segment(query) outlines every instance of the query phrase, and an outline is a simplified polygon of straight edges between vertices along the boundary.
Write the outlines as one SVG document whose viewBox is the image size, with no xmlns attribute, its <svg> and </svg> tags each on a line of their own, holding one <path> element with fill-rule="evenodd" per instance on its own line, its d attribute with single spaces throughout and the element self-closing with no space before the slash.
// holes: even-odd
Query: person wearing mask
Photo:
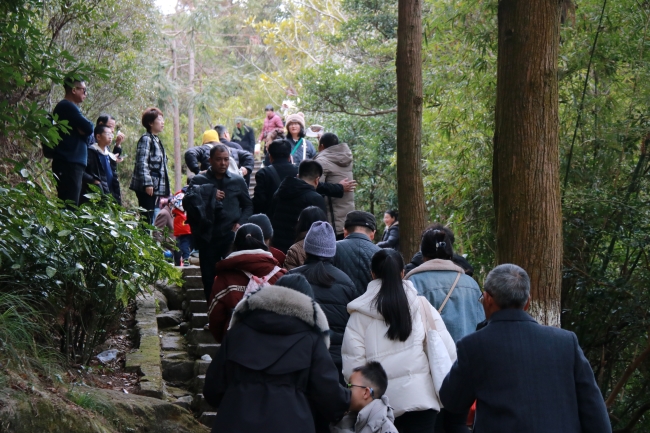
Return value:
<svg viewBox="0 0 650 433">
<path fill-rule="evenodd" d="M 167 165 L 167 157 L 163 145 L 158 136 L 164 130 L 164 120 L 163 113 L 157 108 L 153 107 L 145 110 L 142 115 L 141 122 L 146 131 L 137 142 L 136 159 L 133 174 L 129 188 L 134 191 L 137 197 L 139 207 L 145 209 L 145 219 L 149 224 L 153 224 L 154 212 L 158 198 L 170 196 L 170 186 Z"/>
<path fill-rule="evenodd" d="M 229 253 L 236 232 L 240 225 L 245 224 L 252 213 L 252 203 L 248 192 L 248 188 L 243 178 L 228 171 L 230 160 L 230 152 L 228 147 L 222 144 L 215 144 L 210 151 L 210 167 L 205 173 L 194 176 L 186 193 L 183 202 L 200 257 L 201 276 L 207 301 L 210 295 L 214 281 L 215 265 Z M 211 215 L 204 215 L 211 225 L 207 228 L 204 221 L 198 221 L 193 218 L 197 210 L 192 200 L 195 196 L 200 196 L 205 204 L 216 199 L 216 203 L 201 210 L 197 213 L 211 212 Z"/>
<path fill-rule="evenodd" d="M 353 160 L 352 153 L 349 147 L 346 143 L 340 143 L 338 137 L 332 133 L 325 133 L 320 137 L 319 142 L 318 154 L 315 156 L 314 160 L 320 163 L 323 168 L 322 182 L 337 183 L 345 179 L 353 178 Z M 344 239 L 344 224 L 347 213 L 355 210 L 354 196 L 354 192 L 346 192 L 341 199 L 329 197 L 326 199 L 328 210 L 328 220 L 333 225 L 338 240 Z"/>
<path fill-rule="evenodd" d="M 465 415 L 476 400 L 475 432 L 585 433 L 611 433 L 612 429 L 608 411 L 590 365 L 584 354 L 574 333 L 551 326 L 540 325 L 526 312 L 530 304 L 530 280 L 525 270 L 513 264 L 502 264 L 493 269 L 485 279 L 484 290 L 479 300 L 489 324 L 481 330 L 463 337 L 457 342 L 458 358 L 443 382 L 439 394 L 446 410 Z"/>
<path fill-rule="evenodd" d="M 342 371 L 341 350 L 342 341 L 349 315 L 346 306 L 360 295 L 353 283 L 347 275 L 333 265 L 331 261 L 336 252 L 336 239 L 331 225 L 326 222 L 318 221 L 313 223 L 304 240 L 304 248 L 307 258 L 304 265 L 289 271 L 290 274 L 302 274 L 312 286 L 315 301 L 319 304 L 325 313 L 329 324 L 331 341 L 329 351 L 339 372 Z M 346 383 L 341 372 L 340 379 L 342 384 Z"/>
<path fill-rule="evenodd" d="M 244 120 L 241 118 L 237 118 L 235 122 L 235 129 L 233 130 L 231 138 L 233 142 L 239 144 L 242 148 L 244 150 L 254 155 L 255 153 L 255 134 L 253 128 L 245 124 Z"/>
<path fill-rule="evenodd" d="M 398 212 L 395 210 L 389 210 L 384 213 L 383 220 L 385 224 L 385 230 L 383 234 L 382 240 L 377 245 L 381 248 L 391 248 L 399 252 L 399 231 Z"/>
<path fill-rule="evenodd" d="M 261 284 L 273 284 L 287 272 L 281 268 L 265 244 L 261 228 L 254 224 L 248 223 L 242 225 L 237 231 L 233 244 L 233 252 L 224 259 L 217 263 L 215 277 L 210 298 L 208 314 L 210 324 L 209 328 L 217 343 L 222 342 L 230 323 L 232 313 L 235 307 L 246 294 L 257 288 Z"/>
<path fill-rule="evenodd" d="M 327 320 L 321 308 L 313 299 L 310 285 L 300 276 L 284 276 L 272 285 L 243 298 L 235 307 L 230 327 L 215 358 L 206 373 L 203 395 L 209 404 L 218 410 L 211 432 L 264 433 L 286 432 L 297 433 L 316 433 L 313 416 L 332 422 L 338 421 L 350 408 L 350 391 L 340 385 L 337 370 L 327 350 L 329 343 L 329 330 Z"/>
<path fill-rule="evenodd" d="M 307 255 L 304 249 L 304 240 L 307 233 L 313 224 L 318 221 L 327 221 L 326 216 L 322 209 L 321 209 L 316 206 L 309 206 L 300 213 L 296 227 L 296 236 L 295 243 L 288 249 L 285 261 L 285 269 L 290 270 L 301 266 L 306 262 Z"/>
<path fill-rule="evenodd" d="M 380 362 L 390 378 L 386 392 L 395 415 L 395 426 L 400 433 L 429 433 L 433 431 L 437 414 L 440 410 L 441 404 L 436 394 L 428 358 L 424 346 L 427 331 L 422 320 L 423 308 L 428 308 L 437 330 L 452 361 L 456 358 L 454 343 L 437 311 L 427 302 L 422 302 L 411 282 L 403 279 L 403 259 L 397 251 L 390 249 L 382 249 L 373 256 L 371 266 L 373 278 L 364 294 L 349 304 L 347 308 L 350 316 L 344 336 L 342 349 L 343 373 L 346 379 L 350 378 L 355 368 L 365 365 L 370 360 Z"/>
<path fill-rule="evenodd" d="M 436 229 L 426 229 L 422 236 L 421 249 L 425 262 L 407 274 L 405 278 L 412 282 L 418 293 L 427 298 L 432 305 L 439 311 L 446 326 L 455 342 L 475 331 L 477 325 L 485 319 L 483 308 L 476 301 L 481 295 L 480 288 L 474 279 L 466 275 L 463 269 L 452 261 L 453 255 L 452 243 L 447 231 Z M 455 414 L 444 409 L 440 413 L 436 428 L 437 432 L 467 432 L 466 422 L 467 414 Z"/>
<path fill-rule="evenodd" d="M 284 267 L 284 263 L 286 259 L 286 255 L 279 250 L 271 246 L 271 242 L 273 237 L 273 228 L 269 219 L 265 214 L 254 214 L 249 219 L 249 223 L 259 226 L 262 230 L 264 238 L 264 242 L 273 256 L 278 262 L 280 267 Z"/>
<path fill-rule="evenodd" d="M 310 206 L 317 206 L 325 213 L 326 209 L 324 199 L 316 190 L 322 173 L 322 167 L 317 162 L 309 160 L 301 163 L 299 167 L 298 177 L 288 177 L 283 180 L 274 196 L 268 215 L 274 228 L 273 246 L 285 253 L 294 242 L 295 236 L 295 227 L 301 211 Z"/>
<path fill-rule="evenodd" d="M 49 152 L 52 159 L 52 171 L 56 180 L 56 185 L 58 198 L 65 202 L 71 202 L 75 206 L 79 204 L 83 183 L 83 177 L 88 158 L 88 139 L 93 133 L 94 128 L 92 122 L 83 116 L 79 108 L 87 96 L 87 88 L 85 82 L 76 77 L 69 76 L 64 79 L 65 96 L 54 108 L 53 113 L 59 122 L 66 121 L 69 128 L 67 132 L 61 132 L 61 141 Z"/>
<path fill-rule="evenodd" d="M 463 256 L 459 255 L 454 252 L 452 259 L 453 262 L 464 270 L 466 275 L 473 276 L 473 267 Z M 452 249 L 455 242 L 455 237 L 453 231 L 448 227 L 440 223 L 436 222 L 428 226 L 426 230 L 431 229 L 443 230 L 448 236 L 451 243 Z M 405 272 L 407 273 L 424 263 L 424 259 L 420 250 L 411 259 L 411 261 L 405 267 Z"/>
<path fill-rule="evenodd" d="M 298 167 L 290 162 L 291 143 L 283 139 L 272 141 L 268 148 L 270 161 L 270 165 L 263 167 L 257 172 L 255 177 L 256 181 L 253 198 L 253 203 L 255 212 L 268 214 L 272 201 L 274 195 L 283 180 L 289 177 L 295 178 L 298 173 Z M 356 181 L 345 178 L 336 184 L 331 183 L 319 182 L 316 191 L 321 195 L 340 198 L 347 192 L 352 191 L 356 188 Z"/>
<path fill-rule="evenodd" d="M 341 270 L 350 277 L 357 289 L 358 293 L 365 293 L 368 283 L 372 280 L 371 269 L 371 263 L 373 255 L 381 249 L 372 242 L 376 232 L 376 220 L 374 215 L 370 213 L 361 211 L 352 211 L 347 214 L 344 224 L 344 232 L 345 238 L 337 243 L 336 254 L 333 261 L 334 266 Z"/>
<path fill-rule="evenodd" d="M 103 194 L 111 195 L 115 199 L 118 204 L 121 204 L 121 197 L 119 181 L 115 169 L 108 147 L 113 139 L 113 134 L 110 128 L 105 125 L 97 125 L 94 130 L 95 143 L 88 148 L 88 157 L 87 162 L 83 176 L 83 182 L 84 186 L 80 199 L 80 203 L 85 203 L 90 200 L 85 195 L 94 192 L 90 189 L 90 185 L 94 185 L 98 186 Z"/>
</svg>

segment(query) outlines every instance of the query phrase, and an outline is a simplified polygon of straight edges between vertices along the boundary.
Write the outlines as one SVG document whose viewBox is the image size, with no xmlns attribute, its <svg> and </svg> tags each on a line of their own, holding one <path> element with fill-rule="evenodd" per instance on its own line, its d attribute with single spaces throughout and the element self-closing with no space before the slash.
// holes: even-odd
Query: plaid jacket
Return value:
<svg viewBox="0 0 650 433">
<path fill-rule="evenodd" d="M 167 158 L 162 144 L 158 138 L 149 133 L 145 133 L 141 137 L 137 145 L 135 166 L 129 189 L 134 191 L 144 192 L 145 188 L 151 186 L 154 188 L 153 195 L 158 196 L 170 196 L 169 180 L 167 168 Z"/>
</svg>

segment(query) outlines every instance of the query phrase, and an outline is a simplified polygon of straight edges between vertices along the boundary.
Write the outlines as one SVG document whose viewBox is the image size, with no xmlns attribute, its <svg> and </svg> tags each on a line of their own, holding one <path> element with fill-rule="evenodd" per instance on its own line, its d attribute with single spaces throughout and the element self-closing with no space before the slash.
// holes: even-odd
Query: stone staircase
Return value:
<svg viewBox="0 0 650 433">
<path fill-rule="evenodd" d="M 255 174 L 262 168 L 262 161 L 260 161 L 256 160 L 254 164 L 254 168 L 253 172 L 251 176 L 249 190 L 249 194 L 252 198 L 254 194 L 254 188 L 256 184 L 255 178 Z"/>
</svg>

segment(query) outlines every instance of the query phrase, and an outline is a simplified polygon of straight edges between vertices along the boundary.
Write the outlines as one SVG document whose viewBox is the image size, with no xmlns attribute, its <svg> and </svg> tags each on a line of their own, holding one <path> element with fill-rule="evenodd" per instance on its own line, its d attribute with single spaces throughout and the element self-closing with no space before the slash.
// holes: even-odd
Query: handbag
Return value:
<svg viewBox="0 0 650 433">
<path fill-rule="evenodd" d="M 429 301 L 424 297 L 419 295 L 420 307 L 420 313 L 425 332 L 424 347 L 424 351 L 427 356 L 436 396 L 440 402 L 439 392 L 444 379 L 449 372 L 452 366 L 452 360 L 439 332 L 436 328 L 434 320 L 431 314 Z"/>
</svg>

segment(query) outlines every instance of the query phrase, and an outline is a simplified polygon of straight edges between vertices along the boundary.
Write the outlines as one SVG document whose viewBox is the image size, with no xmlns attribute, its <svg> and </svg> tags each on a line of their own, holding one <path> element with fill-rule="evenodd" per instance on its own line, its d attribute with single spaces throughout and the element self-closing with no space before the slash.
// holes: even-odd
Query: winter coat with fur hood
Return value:
<svg viewBox="0 0 650 433">
<path fill-rule="evenodd" d="M 330 421 L 338 421 L 350 407 L 350 391 L 340 386 L 336 369 L 327 350 L 328 341 L 328 325 L 324 313 L 312 298 L 292 289 L 276 286 L 268 286 L 245 298 L 236 306 L 230 328 L 216 357 L 208 369 L 203 393 L 207 402 L 218 410 L 212 432 L 263 433 L 289 432 L 294 433 L 314 433 L 315 429 L 310 402 L 322 417 Z"/>
<path fill-rule="evenodd" d="M 354 368 L 365 364 L 370 361 L 380 362 L 386 371 L 388 378 L 388 386 L 385 393 L 389 398 L 397 418 L 405 412 L 421 411 L 431 409 L 439 411 L 442 406 L 435 393 L 427 356 L 424 350 L 425 331 L 419 309 L 420 305 L 417 292 L 410 281 L 404 279 L 403 286 L 408 300 L 412 321 L 412 332 L 405 342 L 389 340 L 386 336 L 388 328 L 382 315 L 378 312 L 374 301 L 381 287 L 381 279 L 376 279 L 369 283 L 366 293 L 348 304 L 349 319 L 343 340 L 342 352 L 343 366 L 343 373 L 346 379 L 350 377 Z M 456 358 L 455 345 L 440 316 L 434 308 L 430 307 L 436 328 L 439 332 L 453 362 Z"/>
<path fill-rule="evenodd" d="M 243 297 L 250 279 L 243 271 L 247 272 L 262 279 L 280 265 L 270 252 L 259 249 L 255 250 L 246 250 L 234 252 L 216 265 L 216 275 L 211 294 L 208 313 L 211 332 L 219 344 L 226 334 L 234 308 Z M 281 268 L 268 280 L 271 285 L 288 271 Z"/>
<path fill-rule="evenodd" d="M 322 150 L 315 156 L 314 160 L 320 163 L 323 169 L 322 182 L 333 183 L 338 183 L 346 178 L 352 181 L 353 177 L 353 159 L 351 150 L 347 144 L 341 143 Z M 344 234 L 344 225 L 347 213 L 355 210 L 354 196 L 354 192 L 345 192 L 342 198 L 334 198 L 328 197 L 326 200 L 328 221 L 332 224 L 337 235 Z"/>
<path fill-rule="evenodd" d="M 441 314 L 443 320 L 448 330 L 455 342 L 476 330 L 477 324 L 485 320 L 485 312 L 478 300 L 481 295 L 480 288 L 473 278 L 465 275 L 464 270 L 450 260 L 433 259 L 425 262 L 408 273 L 405 278 L 411 281 L 419 294 L 427 298 L 436 310 L 440 308 L 459 272 L 461 276 L 455 288 Z"/>
</svg>

